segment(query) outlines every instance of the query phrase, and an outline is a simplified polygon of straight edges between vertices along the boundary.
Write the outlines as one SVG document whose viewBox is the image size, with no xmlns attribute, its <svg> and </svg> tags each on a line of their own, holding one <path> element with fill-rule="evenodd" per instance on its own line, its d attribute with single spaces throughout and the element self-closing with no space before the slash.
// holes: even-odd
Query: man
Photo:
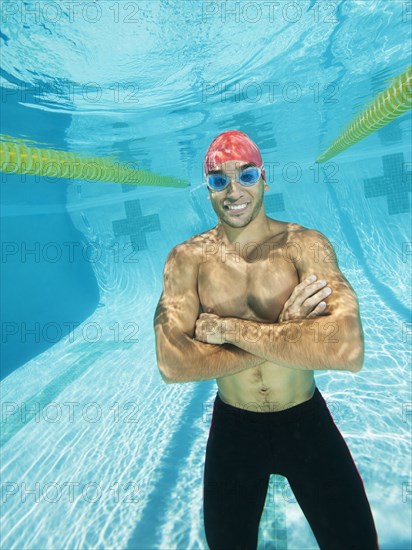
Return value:
<svg viewBox="0 0 412 550">
<path fill-rule="evenodd" d="M 287 478 L 322 550 L 374 550 L 379 548 L 374 522 L 361 478 L 345 442 L 334 422 L 325 402 L 314 381 L 314 370 L 342 370 L 357 372 L 362 368 L 364 355 L 363 336 L 356 294 L 338 267 L 332 245 L 322 233 L 296 224 L 278 221 L 266 216 L 263 203 L 264 190 L 268 189 L 261 156 L 256 144 L 244 133 L 233 130 L 221 134 L 214 139 L 205 155 L 204 166 L 210 201 L 220 221 L 215 227 L 174 247 L 167 258 L 164 270 L 164 287 L 154 318 L 158 366 L 165 383 L 180 383 L 215 378 L 218 386 L 206 450 L 203 493 L 205 534 L 210 550 L 256 550 L 259 524 L 266 497 L 270 473 L 277 473 Z"/>
</svg>

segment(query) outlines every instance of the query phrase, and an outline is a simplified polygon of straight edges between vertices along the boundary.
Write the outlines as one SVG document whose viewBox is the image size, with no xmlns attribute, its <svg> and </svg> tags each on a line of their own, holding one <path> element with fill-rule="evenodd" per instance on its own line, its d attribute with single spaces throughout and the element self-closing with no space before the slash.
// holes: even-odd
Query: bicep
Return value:
<svg viewBox="0 0 412 550">
<path fill-rule="evenodd" d="M 339 268 L 335 251 L 331 243 L 321 232 L 314 230 L 308 230 L 301 233 L 299 241 L 300 249 L 300 253 L 295 265 L 299 278 L 300 283 L 312 274 L 317 275 L 317 280 L 324 279 L 327 281 L 327 285 L 333 292 L 324 299 L 327 305 L 326 314 L 335 316 L 340 319 L 344 318 L 349 322 L 353 321 L 354 324 L 360 324 L 358 299 L 352 287 Z"/>
<path fill-rule="evenodd" d="M 183 244 L 176 247 L 170 252 L 165 264 L 163 278 L 163 291 L 156 310 L 154 322 L 155 328 L 159 334 L 163 334 L 169 338 L 173 336 L 176 338 L 181 334 L 185 334 L 193 338 L 195 331 L 195 325 L 199 312 L 199 299 L 197 291 L 197 263 L 191 251 L 188 246 Z"/>
</svg>

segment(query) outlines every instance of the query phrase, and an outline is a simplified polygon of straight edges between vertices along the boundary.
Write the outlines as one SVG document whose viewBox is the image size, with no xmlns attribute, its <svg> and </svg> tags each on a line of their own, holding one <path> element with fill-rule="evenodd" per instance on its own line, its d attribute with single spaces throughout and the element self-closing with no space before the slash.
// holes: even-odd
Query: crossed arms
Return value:
<svg viewBox="0 0 412 550">
<path fill-rule="evenodd" d="M 307 370 L 345 370 L 356 372 L 362 368 L 364 356 L 363 333 L 359 313 L 358 301 L 352 288 L 339 269 L 332 245 L 323 234 L 315 230 L 306 230 L 296 242 L 299 247 L 298 259 L 294 261 L 300 283 L 312 274 L 327 280 L 332 293 L 328 298 L 328 313 L 314 318 L 294 319 L 290 321 L 267 323 L 203 313 L 199 316 L 199 300 L 197 290 L 198 261 L 194 261 L 192 247 L 184 243 L 173 248 L 166 261 L 164 271 L 164 288 L 154 315 L 157 361 L 163 380 L 168 383 L 206 380 L 234 374 L 269 361 L 288 368 Z"/>
</svg>

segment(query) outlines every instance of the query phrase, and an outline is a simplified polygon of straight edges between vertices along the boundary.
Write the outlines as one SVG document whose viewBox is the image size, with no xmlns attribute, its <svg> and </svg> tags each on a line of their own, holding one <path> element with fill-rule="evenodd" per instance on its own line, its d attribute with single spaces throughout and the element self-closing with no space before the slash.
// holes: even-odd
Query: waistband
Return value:
<svg viewBox="0 0 412 550">
<path fill-rule="evenodd" d="M 216 394 L 213 414 L 219 416 L 236 417 L 240 420 L 249 421 L 257 423 L 283 424 L 295 421 L 317 411 L 327 409 L 327 404 L 318 388 L 315 385 L 315 391 L 310 399 L 298 404 L 282 410 L 265 412 L 258 412 L 255 410 L 242 409 L 226 403 L 221 399 L 218 392 Z M 254 405 L 250 402 L 250 406 Z"/>
</svg>

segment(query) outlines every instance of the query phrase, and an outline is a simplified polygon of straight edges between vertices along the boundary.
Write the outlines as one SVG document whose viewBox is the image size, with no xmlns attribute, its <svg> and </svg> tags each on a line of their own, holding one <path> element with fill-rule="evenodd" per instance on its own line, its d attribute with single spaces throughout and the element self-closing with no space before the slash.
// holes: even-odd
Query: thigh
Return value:
<svg viewBox="0 0 412 550">
<path fill-rule="evenodd" d="M 259 524 L 265 502 L 269 480 L 269 457 L 266 452 L 264 438 L 257 433 L 253 433 L 248 430 L 242 431 L 242 427 L 227 423 L 220 423 L 215 418 L 211 427 L 207 444 L 204 470 L 203 503 L 204 522 L 206 539 L 210 550 L 256 550 L 257 546 Z"/>
<path fill-rule="evenodd" d="M 295 455 L 298 459 L 292 460 L 286 474 L 292 490 L 315 535 L 321 550 L 375 550 L 379 547 L 373 518 L 362 480 L 345 440 L 335 424 L 327 408 L 300 424 L 298 429 L 301 433 L 293 438 L 295 442 Z"/>
</svg>

